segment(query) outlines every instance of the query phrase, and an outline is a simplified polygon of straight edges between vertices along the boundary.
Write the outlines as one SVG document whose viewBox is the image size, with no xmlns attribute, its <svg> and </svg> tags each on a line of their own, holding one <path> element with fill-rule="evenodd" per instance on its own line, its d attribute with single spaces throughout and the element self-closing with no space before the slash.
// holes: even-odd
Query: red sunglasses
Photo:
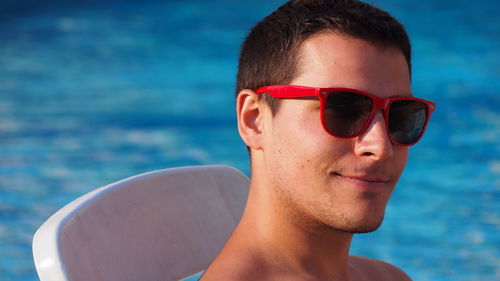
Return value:
<svg viewBox="0 0 500 281">
<path fill-rule="evenodd" d="M 321 88 L 287 85 L 274 85 L 258 88 L 256 94 L 266 93 L 276 98 L 318 97 L 320 101 L 321 122 L 326 132 L 335 137 L 342 138 L 351 138 L 359 136 L 367 130 L 376 112 L 381 109 L 384 114 L 388 136 L 393 143 L 408 146 L 415 144 L 422 137 L 431 114 L 435 109 L 435 103 L 414 97 L 396 97 L 382 98 L 359 90 L 346 88 Z"/>
</svg>

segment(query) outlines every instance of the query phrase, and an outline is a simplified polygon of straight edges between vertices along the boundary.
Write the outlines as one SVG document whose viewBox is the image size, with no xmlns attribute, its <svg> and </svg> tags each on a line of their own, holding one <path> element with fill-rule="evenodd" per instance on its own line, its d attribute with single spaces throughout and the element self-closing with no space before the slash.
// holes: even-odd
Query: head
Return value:
<svg viewBox="0 0 500 281">
<path fill-rule="evenodd" d="M 258 204 L 269 203 L 287 219 L 299 226 L 315 232 L 332 230 L 352 233 L 374 231 L 382 222 L 386 205 L 406 163 L 408 152 L 407 146 L 394 144 L 388 137 L 384 117 L 381 112 L 377 112 L 363 133 L 353 138 L 338 138 L 326 133 L 320 122 L 320 102 L 315 97 L 283 99 L 275 99 L 265 94 L 257 95 L 254 91 L 262 86 L 285 84 L 327 88 L 338 87 L 358 89 L 383 98 L 398 96 L 411 96 L 410 81 L 410 45 L 403 27 L 387 13 L 359 1 L 335 0 L 296 0 L 288 2 L 255 26 L 243 44 L 238 74 L 237 93 L 238 128 L 243 139 L 251 151 L 252 163 L 252 174 L 251 201 L 253 187 L 262 188 L 253 194 L 260 198 Z"/>
<path fill-rule="evenodd" d="M 300 72 L 299 50 L 304 42 L 313 35 L 325 32 L 331 32 L 365 40 L 375 45 L 390 47 L 400 50 L 406 60 L 408 67 L 411 73 L 411 48 L 409 39 L 402 25 L 386 12 L 368 4 L 355 0 L 294 0 L 286 3 L 261 21 L 253 28 L 242 45 L 239 61 L 236 90 L 236 96 L 244 89 L 255 90 L 263 86 L 272 85 L 289 84 Z M 274 114 L 278 111 L 280 100 L 267 95 L 261 95 Z"/>
</svg>

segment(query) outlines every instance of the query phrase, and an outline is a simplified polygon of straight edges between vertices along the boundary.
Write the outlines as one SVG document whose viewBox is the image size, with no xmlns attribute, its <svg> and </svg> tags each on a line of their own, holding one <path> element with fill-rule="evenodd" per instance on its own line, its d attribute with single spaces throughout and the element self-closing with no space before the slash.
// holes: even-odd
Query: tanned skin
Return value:
<svg viewBox="0 0 500 281">
<path fill-rule="evenodd" d="M 406 164 L 408 153 L 408 147 L 393 144 L 387 134 L 384 118 L 381 112 L 377 113 L 366 132 L 360 136 L 349 139 L 340 139 L 327 134 L 320 123 L 319 102 L 316 98 L 283 99 L 277 113 L 273 116 L 267 104 L 258 98 L 257 94 L 250 90 L 244 90 L 239 93 L 237 100 L 238 127 L 240 135 L 251 151 L 251 178 L 248 201 L 241 220 L 221 252 L 202 276 L 201 281 L 248 280 L 322 280 L 350 281 L 377 280 L 411 280 L 403 271 L 382 261 L 348 255 L 353 234 L 374 231 L 381 224 L 387 203 Z M 290 84 L 314 87 L 343 87 L 359 89 L 382 97 L 411 96 L 410 77 L 407 63 L 401 51 L 395 48 L 378 46 L 363 40 L 332 32 L 322 32 L 307 39 L 300 47 L 299 62 L 300 72 Z"/>
</svg>

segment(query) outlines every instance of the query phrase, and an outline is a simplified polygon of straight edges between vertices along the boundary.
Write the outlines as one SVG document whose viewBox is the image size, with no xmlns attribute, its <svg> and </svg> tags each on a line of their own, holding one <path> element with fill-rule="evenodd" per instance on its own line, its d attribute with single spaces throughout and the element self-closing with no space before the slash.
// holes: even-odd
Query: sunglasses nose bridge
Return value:
<svg viewBox="0 0 500 281">
<path fill-rule="evenodd" d="M 374 119 L 376 119 L 376 116 L 379 111 L 381 111 L 382 118 L 385 128 L 386 133 L 388 138 L 392 141 L 392 139 L 390 136 L 388 120 L 388 110 L 390 106 L 391 100 L 387 98 L 383 98 L 375 96 L 373 98 L 372 96 L 373 103 L 372 116 L 368 122 L 370 123 L 374 122 Z M 369 123 L 368 126 L 370 125 Z"/>
<path fill-rule="evenodd" d="M 384 113 L 390 105 L 390 100 L 388 99 L 377 97 L 372 97 L 372 98 L 374 105 L 374 111 L 382 110 Z"/>
</svg>

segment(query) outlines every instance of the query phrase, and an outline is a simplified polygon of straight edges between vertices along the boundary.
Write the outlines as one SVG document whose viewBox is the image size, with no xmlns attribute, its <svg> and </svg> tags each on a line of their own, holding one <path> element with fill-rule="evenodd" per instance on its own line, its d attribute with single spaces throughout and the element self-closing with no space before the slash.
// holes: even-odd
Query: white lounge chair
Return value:
<svg viewBox="0 0 500 281">
<path fill-rule="evenodd" d="M 221 248 L 239 220 L 245 203 L 248 190 L 248 178 L 239 171 L 229 166 L 195 166 L 161 170 L 134 176 L 95 190 L 86 194 L 65 206 L 48 219 L 37 231 L 33 240 L 33 251 L 36 268 L 41 281 L 77 281 L 81 280 L 118 281 L 165 281 L 182 279 L 205 269 Z"/>
</svg>

